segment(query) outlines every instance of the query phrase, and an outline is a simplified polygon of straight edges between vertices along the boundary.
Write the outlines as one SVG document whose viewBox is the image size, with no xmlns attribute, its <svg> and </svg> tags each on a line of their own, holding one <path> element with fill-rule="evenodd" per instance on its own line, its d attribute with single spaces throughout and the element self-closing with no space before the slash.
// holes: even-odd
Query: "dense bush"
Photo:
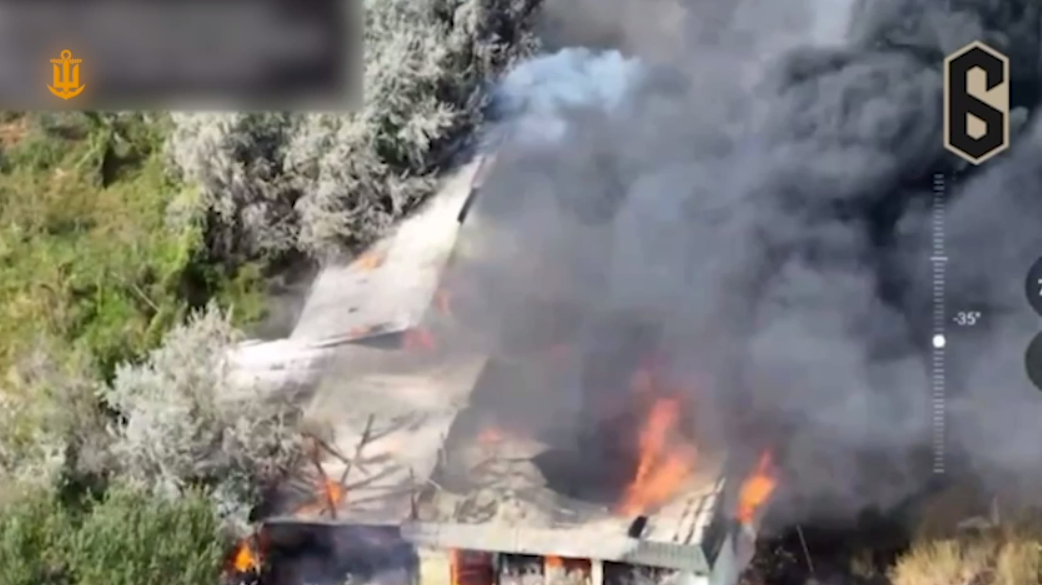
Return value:
<svg viewBox="0 0 1042 585">
<path fill-rule="evenodd" d="M 163 583 L 167 585 L 212 585 L 218 582 L 222 557 L 227 548 L 219 523 L 208 498 L 197 492 L 186 492 L 173 499 L 155 497 L 125 488 L 108 491 L 103 501 L 92 507 L 75 531 L 71 546 L 70 571 L 77 585 L 141 585 L 147 583 Z"/>
<path fill-rule="evenodd" d="M 125 487 L 110 491 L 102 500 L 64 500 L 48 489 L 8 498 L 0 507 L 0 585 L 139 585 L 149 583 L 163 583 L 171 585 L 212 585 L 217 582 L 226 541 L 208 499 L 192 491 L 177 499 L 161 499 Z"/>
<path fill-rule="evenodd" d="M 204 238 L 199 221 L 168 222 L 171 205 L 184 196 L 182 188 L 168 180 L 162 150 L 165 121 L 136 114 L 69 114 L 55 115 L 8 115 L 0 128 L 0 266 L 0 372 L 5 372 L 44 341 L 53 353 L 78 352 L 88 355 L 104 377 L 118 362 L 136 357 L 159 342 L 163 333 L 204 297 L 220 295 L 234 274 L 216 274 L 197 265 Z M 256 299 L 246 294 L 232 300 L 239 309 L 257 309 Z M 233 286 L 227 290 L 245 291 L 248 287 Z"/>
<path fill-rule="evenodd" d="M 172 113 L 174 127 L 167 142 L 168 162 L 182 179 L 201 188 L 204 198 L 203 202 L 210 211 L 210 224 L 206 230 L 208 247 L 218 258 L 235 263 L 245 257 L 267 259 L 277 258 L 293 250 L 296 245 L 297 221 L 294 205 L 298 198 L 298 185 L 283 170 L 284 151 L 292 133 L 294 121 L 290 115 L 274 113 Z"/>
<path fill-rule="evenodd" d="M 192 276 L 201 241 L 197 222 L 168 226 L 168 205 L 179 197 L 179 188 L 167 180 L 160 146 L 166 125 L 163 119 L 136 114 L 28 114 L 5 112 L 0 115 L 0 419 L 0 479 L 47 485 L 79 462 L 79 454 L 97 454 L 103 421 L 95 393 L 98 384 L 111 374 L 116 363 L 137 357 L 158 343 L 164 331 L 181 319 L 193 302 L 183 294 L 184 287 L 195 280 L 203 290 L 210 287 Z"/>
<path fill-rule="evenodd" d="M 536 44 L 530 32 L 537 0 L 367 0 L 364 104 L 355 113 L 296 115 L 272 114 L 184 114 L 173 117 L 176 127 L 168 144 L 169 157 L 184 178 L 201 185 L 210 203 L 213 239 L 222 254 L 236 259 L 264 257 L 297 251 L 322 258 L 369 243 L 430 193 L 436 175 L 474 134 L 486 109 L 488 83 L 519 57 L 529 54 Z"/>
<path fill-rule="evenodd" d="M 227 315 L 212 307 L 173 329 L 142 363 L 120 365 L 109 385 L 61 369 L 41 352 L 39 361 L 19 383 L 38 388 L 30 401 L 23 392 L 9 392 L 10 384 L 0 385 L 0 539 L 0 585 L 40 583 L 98 585 L 152 583 L 215 584 L 227 535 L 243 532 L 250 507 L 258 502 L 260 491 L 287 472 L 301 452 L 294 407 L 230 384 L 224 362 L 226 352 L 237 335 Z M 109 485 L 101 502 L 93 502 L 91 494 Z"/>
<path fill-rule="evenodd" d="M 106 465 L 108 437 L 105 432 L 105 417 L 96 398 L 98 382 L 91 378 L 87 358 L 77 354 L 64 356 L 64 362 L 56 359 L 57 352 L 46 346 L 38 346 L 19 363 L 0 384 L 0 487 L 13 483 L 45 489 L 70 476 L 82 477 L 102 473 Z"/>
<path fill-rule="evenodd" d="M 189 189 L 168 180 L 161 145 L 169 124 L 165 118 L 134 114 L 3 114 L 0 118 L 0 450 L 0 490 L 13 483 L 48 486 L 62 478 L 110 474 L 122 426 L 106 433 L 114 408 L 102 402 L 117 388 L 126 388 L 129 366 L 159 344 L 166 333 L 209 298 L 236 309 L 240 320 L 259 315 L 259 283 L 242 280 L 251 274 L 206 264 L 201 208 Z M 110 385 L 119 363 L 123 374 L 118 386 Z"/>
<path fill-rule="evenodd" d="M 60 585 L 71 582 L 69 570 L 70 550 L 73 537 L 74 525 L 73 518 L 68 509 L 48 489 L 23 495 L 6 493 L 0 505 L 0 585 L 30 585 L 49 584 Z"/>
<path fill-rule="evenodd" d="M 162 497 L 175 497 L 187 489 L 203 487 L 213 499 L 221 516 L 234 524 L 245 522 L 250 507 L 259 501 L 260 493 L 283 475 L 301 455 L 301 437 L 294 427 L 298 413 L 294 406 L 276 397 L 264 396 L 248 388 L 235 387 L 229 378 L 225 355 L 238 335 L 225 314 L 212 308 L 171 331 L 161 347 L 151 352 L 142 364 L 120 366 L 113 382 L 100 392 L 107 405 L 120 414 L 120 422 L 113 427 L 112 459 L 117 477 Z"/>
<path fill-rule="evenodd" d="M 250 507 L 258 503 L 261 492 L 285 474 L 301 456 L 301 438 L 295 427 L 297 409 L 290 403 L 231 384 L 224 356 L 238 336 L 227 315 L 212 307 L 171 330 L 160 347 L 150 352 L 142 363 L 119 365 L 111 383 L 96 382 L 74 372 L 65 373 L 43 353 L 36 368 L 20 384 L 34 386 L 34 393 L 11 391 L 11 382 L 0 387 L 0 486 L 16 485 L 47 489 L 63 481 L 112 481 L 129 484 L 165 499 L 196 489 L 204 489 L 221 517 L 230 527 L 243 528 Z"/>
</svg>

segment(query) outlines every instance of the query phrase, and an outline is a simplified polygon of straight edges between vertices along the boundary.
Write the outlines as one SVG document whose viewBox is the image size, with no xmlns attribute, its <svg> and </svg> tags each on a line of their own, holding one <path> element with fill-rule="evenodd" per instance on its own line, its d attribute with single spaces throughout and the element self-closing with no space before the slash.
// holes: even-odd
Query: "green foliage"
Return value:
<svg viewBox="0 0 1042 585">
<path fill-rule="evenodd" d="M 347 114 L 238 113 L 149 115 L 133 113 L 0 114 L 0 499 L 0 550 L 0 585 L 211 585 L 217 581 L 223 543 L 219 530 L 242 518 L 261 492 L 301 459 L 296 407 L 239 386 L 230 376 L 224 360 L 239 323 L 261 317 L 261 285 L 281 263 L 333 255 L 370 243 L 431 193 L 438 174 L 481 125 L 489 81 L 533 48 L 532 17 L 539 0 L 367 0 L 366 99 L 360 111 Z M 69 485 L 118 486 L 97 497 L 52 494 L 57 485 L 68 491 Z M 207 304 L 221 309 L 190 315 Z"/>
<path fill-rule="evenodd" d="M 103 502 L 95 506 L 76 531 L 71 550 L 70 569 L 77 585 L 139 585 L 147 583 L 163 583 L 167 585 L 212 585 L 218 582 L 225 545 L 220 534 L 218 521 L 208 499 L 197 493 L 189 493 L 175 500 L 151 497 L 128 489 L 109 490 Z"/>
<path fill-rule="evenodd" d="M 113 461 L 127 416 L 148 410 L 142 403 L 134 413 L 120 412 L 103 391 L 115 382 L 117 369 L 138 362 L 161 343 L 168 332 L 183 324 L 191 310 L 211 302 L 236 309 L 231 315 L 241 321 L 259 316 L 261 274 L 252 266 L 214 265 L 205 252 L 203 227 L 191 193 L 168 179 L 163 149 L 168 120 L 137 114 L 6 114 L 0 117 L 0 485 L 49 489 L 62 480 L 88 481 L 112 476 L 123 468 Z M 165 388 L 172 402 L 177 394 L 177 373 L 167 370 L 173 378 Z M 181 491 L 191 489 L 191 476 Z"/>
<path fill-rule="evenodd" d="M 7 500 L 0 508 L 0 585 L 18 585 L 61 584 L 70 583 L 68 566 L 69 552 L 74 525 L 72 515 L 51 492 L 32 492 L 24 497 L 12 497 L 7 493 Z"/>
<path fill-rule="evenodd" d="M 104 460 L 106 448 L 105 418 L 98 408 L 97 397 L 98 384 L 91 376 L 84 357 L 75 355 L 65 356 L 65 361 L 57 362 L 46 346 L 40 346 L 21 360 L 19 366 L 0 386 L 0 479 L 11 479 L 24 486 L 49 487 L 69 473 L 92 474 Z"/>
<path fill-rule="evenodd" d="M 0 509 L 0 585 L 136 585 L 155 583 L 174 585 L 212 585 L 218 581 L 222 555 L 226 545 L 209 500 L 200 494 L 191 492 L 175 500 L 156 498 L 128 488 L 115 488 L 99 501 L 64 500 L 51 491 L 38 491 L 8 500 Z"/>
<path fill-rule="evenodd" d="M 432 193 L 438 175 L 473 137 L 483 121 L 490 83 L 517 59 L 532 53 L 537 44 L 532 32 L 538 0 L 366 0 L 364 97 L 358 112 L 298 114 L 194 113 L 175 114 L 168 146 L 171 162 L 185 180 L 202 186 L 209 214 L 208 239 L 221 257 L 237 259 L 297 254 L 324 259 L 371 243 Z"/>
<path fill-rule="evenodd" d="M 268 396 L 256 387 L 235 382 L 224 362 L 239 334 L 224 314 L 212 308 L 198 314 L 168 333 L 161 347 L 151 351 L 142 363 L 120 365 L 111 384 L 100 391 L 107 404 L 121 414 L 120 421 L 112 426 L 111 452 L 115 474 L 162 497 L 176 497 L 187 489 L 204 485 L 227 525 L 245 525 L 250 508 L 259 502 L 261 492 L 283 476 L 302 457 L 301 439 L 296 427 L 298 407 L 276 396 Z"/>
<path fill-rule="evenodd" d="M 59 350 L 83 349 L 106 376 L 120 361 L 135 358 L 158 343 L 163 333 L 182 319 L 196 297 L 211 296 L 187 291 L 215 292 L 236 275 L 208 274 L 195 268 L 204 238 L 198 222 L 168 223 L 168 207 L 180 194 L 180 188 L 168 179 L 161 149 L 167 123 L 141 114 L 107 114 L 71 113 L 46 115 L 16 115 L 0 126 L 0 372 L 12 366 L 32 345 L 43 339 Z M 256 309 L 256 302 L 245 298 L 235 306 Z"/>
</svg>

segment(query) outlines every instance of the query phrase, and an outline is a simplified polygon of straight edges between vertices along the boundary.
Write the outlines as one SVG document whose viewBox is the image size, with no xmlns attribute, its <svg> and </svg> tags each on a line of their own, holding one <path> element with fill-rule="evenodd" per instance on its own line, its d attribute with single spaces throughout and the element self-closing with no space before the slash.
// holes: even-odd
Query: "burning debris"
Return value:
<svg viewBox="0 0 1042 585">
<path fill-rule="evenodd" d="M 346 466 L 344 473 L 337 479 L 329 477 L 321 460 L 330 456 L 347 461 L 344 457 L 327 443 L 315 437 L 310 437 L 309 459 L 314 473 L 314 478 L 305 478 L 304 485 L 309 487 L 303 491 L 304 501 L 292 505 L 288 517 L 303 522 L 324 518 L 335 520 L 338 516 L 338 511 L 347 494 L 347 477 L 350 465 Z M 261 524 L 250 534 L 240 540 L 233 549 L 225 568 L 225 582 L 233 584 L 250 585 L 262 582 L 270 567 L 268 558 L 271 548 L 270 532 L 265 525 Z"/>
<path fill-rule="evenodd" d="M 260 545 L 260 534 L 253 534 L 239 542 L 231 555 L 225 571 L 227 582 L 247 584 L 254 583 L 259 579 L 263 568 L 262 559 L 262 549 Z"/>
</svg>

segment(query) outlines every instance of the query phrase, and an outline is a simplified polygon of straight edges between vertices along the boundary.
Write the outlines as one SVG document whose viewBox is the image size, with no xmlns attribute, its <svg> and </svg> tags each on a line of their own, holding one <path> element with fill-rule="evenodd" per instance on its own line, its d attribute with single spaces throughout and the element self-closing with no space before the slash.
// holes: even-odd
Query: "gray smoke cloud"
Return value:
<svg viewBox="0 0 1042 585">
<path fill-rule="evenodd" d="M 623 357 L 650 351 L 665 355 L 677 379 L 698 380 L 690 415 L 694 427 L 738 451 L 773 445 L 789 476 L 793 513 L 854 512 L 867 505 L 894 505 L 930 479 L 936 452 L 930 354 L 933 302 L 931 189 L 935 172 L 951 176 L 946 211 L 946 311 L 981 310 L 984 322 L 973 330 L 949 327 L 943 456 L 949 475 L 969 471 L 1008 488 L 1005 476 L 1042 475 L 1042 397 L 1024 375 L 1023 350 L 1042 324 L 1023 298 L 1023 278 L 1042 247 L 1042 127 L 1029 116 L 1039 100 L 1041 8 L 1030 0 L 741 0 L 548 0 L 545 36 L 564 51 L 521 65 L 500 87 L 503 118 L 497 164 L 483 187 L 476 212 L 480 226 L 464 234 L 479 252 L 460 270 L 472 276 L 483 300 L 471 309 L 496 351 L 517 354 L 519 341 L 559 334 L 574 342 L 589 358 L 581 373 L 552 391 L 563 395 L 593 382 L 592 370 L 623 366 Z M 942 148 L 942 57 L 972 40 L 983 40 L 1011 56 L 1018 118 L 1012 151 L 976 169 L 961 168 Z M 636 340 L 634 322 L 656 329 L 655 341 Z M 550 391 L 510 389 L 540 401 Z M 557 412 L 552 424 L 566 426 L 566 415 Z M 608 401 L 611 382 L 599 382 Z"/>
</svg>

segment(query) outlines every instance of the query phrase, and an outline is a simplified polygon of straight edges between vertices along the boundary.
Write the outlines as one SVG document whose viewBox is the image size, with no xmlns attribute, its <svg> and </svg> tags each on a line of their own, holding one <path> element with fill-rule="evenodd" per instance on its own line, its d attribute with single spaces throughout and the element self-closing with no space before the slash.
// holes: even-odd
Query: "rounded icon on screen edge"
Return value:
<svg viewBox="0 0 1042 585">
<path fill-rule="evenodd" d="M 1025 293 L 1027 301 L 1035 312 L 1042 317 L 1042 256 L 1029 267 L 1025 283 Z"/>
<path fill-rule="evenodd" d="M 1037 389 L 1042 390 L 1042 331 L 1032 339 L 1028 347 L 1025 356 L 1025 362 L 1026 372 L 1029 379 Z"/>
</svg>

